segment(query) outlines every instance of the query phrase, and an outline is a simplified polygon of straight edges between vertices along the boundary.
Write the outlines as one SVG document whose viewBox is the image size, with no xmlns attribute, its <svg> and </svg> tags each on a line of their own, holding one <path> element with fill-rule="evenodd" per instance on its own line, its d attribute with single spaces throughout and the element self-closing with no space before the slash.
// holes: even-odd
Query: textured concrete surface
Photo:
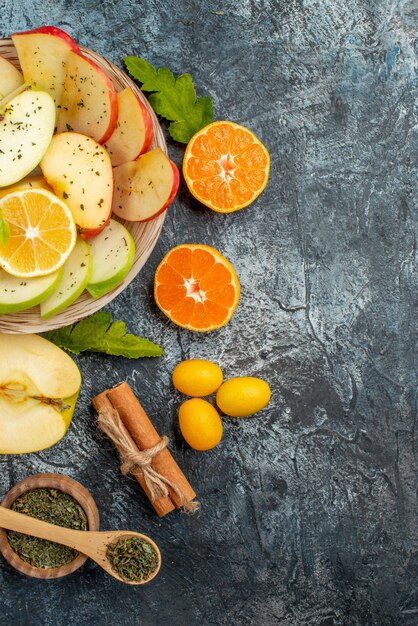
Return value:
<svg viewBox="0 0 418 626">
<path fill-rule="evenodd" d="M 229 217 L 211 213 L 194 202 L 183 186 L 168 215 L 163 234 L 142 274 L 109 308 L 133 330 L 164 345 L 166 357 L 136 362 L 87 354 L 78 359 L 85 380 L 74 423 L 65 439 L 51 450 L 32 455 L 0 458 L 0 486 L 3 493 L 20 478 L 37 471 L 68 472 L 92 491 L 102 512 L 102 528 L 133 528 L 149 533 L 161 547 L 165 564 L 157 581 L 143 589 L 132 589 L 109 579 L 92 562 L 68 579 L 49 583 L 25 578 L 0 562 L 0 623 L 5 625 L 196 626 L 411 626 L 418 621 L 418 545 L 416 507 L 416 375 L 414 356 L 416 290 L 413 179 L 414 12 L 412 0 L 256 0 L 204 2 L 52 0 L 24 2 L 0 1 L 1 35 L 49 23 L 61 26 L 83 45 L 89 46 L 120 65 L 124 54 L 140 54 L 157 66 L 166 64 L 176 73 L 191 72 L 199 94 L 211 94 L 217 116 L 245 124 L 264 140 L 272 155 L 271 180 L 264 194 L 250 208 Z M 158 428 L 172 438 L 171 449 L 198 492 L 203 506 L 197 517 L 174 514 L 159 522 L 133 480 L 121 477 L 113 446 L 97 432 L 89 407 L 89 397 L 125 377 L 135 389 Z M 234 263 L 242 284 L 242 300 L 227 328 L 203 337 L 178 330 L 157 311 L 152 298 L 153 273 L 163 254 L 181 242 L 201 242 L 215 246 Z M 238 374 L 259 375 L 271 382 L 273 397 L 270 406 L 257 417 L 243 421 L 224 420 L 224 440 L 216 450 L 204 454 L 191 451 L 180 438 L 175 420 L 180 398 L 169 385 L 174 364 L 187 357 L 206 357 L 222 364 L 226 378 Z M 180 165 L 183 149 L 170 143 L 170 154 Z"/>
</svg>

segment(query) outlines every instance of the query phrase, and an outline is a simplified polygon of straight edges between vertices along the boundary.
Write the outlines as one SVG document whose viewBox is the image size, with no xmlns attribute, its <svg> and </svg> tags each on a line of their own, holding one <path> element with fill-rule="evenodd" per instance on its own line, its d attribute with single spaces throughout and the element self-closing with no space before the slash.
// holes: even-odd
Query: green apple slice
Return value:
<svg viewBox="0 0 418 626">
<path fill-rule="evenodd" d="M 33 307 L 37 305 L 49 296 L 54 290 L 59 282 L 62 270 L 58 271 L 46 276 L 30 278 L 23 278 L 13 276 L 0 269 L 0 314 L 4 314 L 22 311 Z"/>
<path fill-rule="evenodd" d="M 13 454 L 34 452 L 50 447 L 62 438 L 70 424 L 81 383 L 80 373 L 75 363 L 64 351 L 45 339 L 36 335 L 13 335 L 0 333 L 0 354 L 7 356 L 0 360 L 0 454 Z"/>
<path fill-rule="evenodd" d="M 31 172 L 39 163 L 47 150 L 53 135 L 55 124 L 55 105 L 50 95 L 45 92 L 25 91 L 9 101 L 7 105 L 0 110 L 0 188 L 19 181 Z"/>
<path fill-rule="evenodd" d="M 92 262 L 89 245 L 79 237 L 69 258 L 64 265 L 60 279 L 52 294 L 40 304 L 41 316 L 43 319 L 47 319 L 63 311 L 79 297 L 86 287 L 90 280 L 92 266 Z"/>
<path fill-rule="evenodd" d="M 99 298 L 121 283 L 130 270 L 133 264 L 135 253 L 135 243 L 129 231 L 121 224 L 115 220 L 111 219 L 108 226 L 98 235 L 88 242 L 92 256 L 92 271 L 90 281 L 86 288 L 94 298 Z"/>
</svg>

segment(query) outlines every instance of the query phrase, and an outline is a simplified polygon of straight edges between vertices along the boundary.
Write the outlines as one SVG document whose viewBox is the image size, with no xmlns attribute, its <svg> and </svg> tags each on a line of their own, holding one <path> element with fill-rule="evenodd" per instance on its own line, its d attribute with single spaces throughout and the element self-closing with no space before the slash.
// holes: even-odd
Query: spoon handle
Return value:
<svg viewBox="0 0 418 626">
<path fill-rule="evenodd" d="M 83 540 L 84 536 L 90 534 L 83 531 L 79 531 L 65 528 L 45 522 L 29 516 L 16 512 L 4 507 L 0 506 L 0 527 L 9 530 L 20 532 L 29 535 L 59 543 L 78 550 L 85 554 L 89 554 L 84 549 L 88 544 Z"/>
<path fill-rule="evenodd" d="M 72 548 L 89 557 L 102 567 L 106 572 L 121 581 L 127 583 L 113 570 L 107 557 L 107 545 L 121 538 L 136 536 L 150 543 L 158 555 L 159 565 L 147 580 L 131 581 L 131 584 L 144 584 L 154 578 L 160 569 L 161 557 L 158 547 L 153 541 L 144 535 L 133 531 L 81 531 L 60 527 L 17 512 L 0 505 L 0 528 L 20 532 L 24 534 L 55 542 Z"/>
</svg>

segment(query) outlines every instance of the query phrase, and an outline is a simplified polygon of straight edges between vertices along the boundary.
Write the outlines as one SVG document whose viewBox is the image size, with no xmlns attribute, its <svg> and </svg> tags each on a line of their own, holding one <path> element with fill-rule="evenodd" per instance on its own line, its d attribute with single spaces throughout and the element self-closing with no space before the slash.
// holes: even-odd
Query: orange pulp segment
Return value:
<svg viewBox="0 0 418 626">
<path fill-rule="evenodd" d="M 200 244 L 183 244 L 172 249 L 164 258 L 158 267 L 155 276 L 154 292 L 156 303 L 163 313 L 176 324 L 187 329 L 200 332 L 210 331 L 223 326 L 230 320 L 237 306 L 240 294 L 240 285 L 234 269 L 230 263 L 216 250 L 212 247 Z"/>
<path fill-rule="evenodd" d="M 0 265 L 6 272 L 19 277 L 31 277 L 47 275 L 59 269 L 65 262 L 69 256 L 76 242 L 76 227 L 70 210 L 64 202 L 47 190 L 33 188 L 13 192 L 0 199 L 0 214 L 7 223 L 9 228 L 9 236 L 6 242 L 0 246 Z"/>
<path fill-rule="evenodd" d="M 254 134 L 244 127 L 230 121 L 219 121 L 208 125 L 196 133 L 189 142 L 186 149 L 183 164 L 183 174 L 188 187 L 193 196 L 206 206 L 218 212 L 225 213 L 234 212 L 247 206 L 254 201 L 264 189 L 268 180 L 270 165 L 270 157 L 266 148 Z"/>
</svg>

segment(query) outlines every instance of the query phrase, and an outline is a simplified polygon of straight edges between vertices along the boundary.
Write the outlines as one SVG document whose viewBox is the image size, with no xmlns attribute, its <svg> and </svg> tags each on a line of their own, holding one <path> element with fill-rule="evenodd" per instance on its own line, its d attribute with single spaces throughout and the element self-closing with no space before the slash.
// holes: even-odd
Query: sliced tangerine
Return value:
<svg viewBox="0 0 418 626">
<path fill-rule="evenodd" d="M 6 272 L 19 277 L 34 277 L 46 275 L 54 272 L 60 268 L 66 261 L 73 249 L 76 241 L 76 227 L 70 210 L 64 202 L 47 190 L 34 188 L 12 192 L 0 199 L 0 214 L 7 223 L 9 228 L 9 235 L 7 241 L 0 246 L 0 265 Z"/>
<path fill-rule="evenodd" d="M 228 260 L 212 247 L 200 244 L 183 244 L 172 249 L 163 259 L 158 267 L 155 275 L 154 292 L 156 303 L 163 313 L 176 324 L 187 329 L 200 332 L 210 331 L 224 326 L 231 318 L 237 306 L 240 294 L 240 284 L 234 269 Z"/>
<path fill-rule="evenodd" d="M 206 126 L 195 134 L 187 145 L 183 163 L 183 175 L 190 191 L 196 198 L 206 206 L 218 212 L 225 213 L 234 212 L 247 206 L 254 201 L 264 189 L 268 180 L 270 165 L 270 159 L 268 151 L 258 138 L 250 131 L 244 127 L 230 121 L 219 121 Z"/>
</svg>

